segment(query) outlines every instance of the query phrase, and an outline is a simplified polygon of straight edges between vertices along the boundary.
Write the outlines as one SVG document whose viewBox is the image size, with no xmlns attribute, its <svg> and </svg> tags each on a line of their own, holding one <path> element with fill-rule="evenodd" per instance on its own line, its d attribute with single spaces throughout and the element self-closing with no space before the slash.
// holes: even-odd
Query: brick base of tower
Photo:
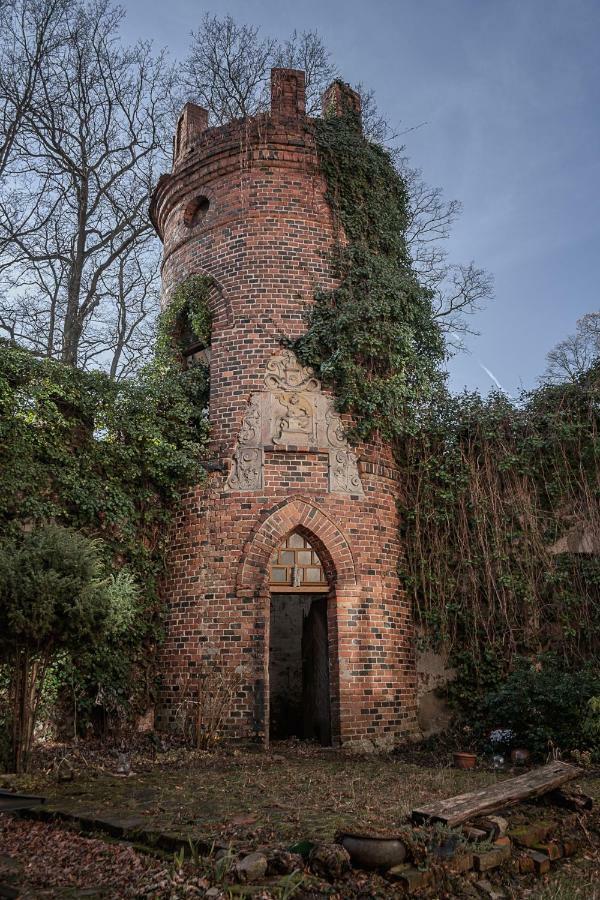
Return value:
<svg viewBox="0 0 600 900">
<path fill-rule="evenodd" d="M 281 345 L 281 336 L 294 338 L 305 329 L 304 313 L 319 288 L 335 286 L 330 254 L 340 233 L 334 225 L 317 156 L 312 125 L 304 112 L 304 83 L 301 71 L 273 70 L 271 113 L 209 130 L 205 111 L 188 104 L 176 130 L 174 173 L 160 179 L 152 204 L 152 218 L 164 242 L 163 293 L 165 304 L 178 283 L 194 273 L 208 273 L 215 283 L 210 302 L 214 318 L 210 370 L 211 471 L 206 481 L 181 499 L 174 525 L 163 597 L 168 605 L 167 633 L 160 660 L 161 688 L 156 723 L 170 728 L 196 671 L 208 661 L 225 674 L 235 672 L 241 682 L 223 726 L 228 736 L 269 741 L 270 564 L 274 553 L 292 532 L 301 534 L 318 554 L 329 586 L 327 616 L 331 732 L 334 745 L 384 749 L 417 732 L 415 655 L 411 608 L 398 577 L 402 556 L 396 500 L 399 488 L 392 453 L 386 445 L 350 446 L 330 392 Z M 326 100 L 329 111 L 356 97 L 336 83 Z"/>
<path fill-rule="evenodd" d="M 172 725 L 184 684 L 202 659 L 212 659 L 226 671 L 241 671 L 243 682 L 226 725 L 229 736 L 267 739 L 269 716 L 269 681 L 268 658 L 270 617 L 269 565 L 273 552 L 293 530 L 304 534 L 320 555 L 331 587 L 327 602 L 332 730 L 333 743 L 385 749 L 415 732 L 416 690 L 413 631 L 409 604 L 400 587 L 397 572 L 400 555 L 393 469 L 368 464 L 361 473 L 364 497 L 332 497 L 327 491 L 327 459 L 320 453 L 282 453 L 275 450 L 264 457 L 269 491 L 251 497 L 222 492 L 224 476 L 213 473 L 208 486 L 189 493 L 181 503 L 174 530 L 166 595 L 170 607 L 168 636 L 161 655 L 162 688 L 158 720 L 160 727 Z M 292 492 L 274 485 L 293 479 L 295 471 L 302 471 L 303 486 Z"/>
</svg>

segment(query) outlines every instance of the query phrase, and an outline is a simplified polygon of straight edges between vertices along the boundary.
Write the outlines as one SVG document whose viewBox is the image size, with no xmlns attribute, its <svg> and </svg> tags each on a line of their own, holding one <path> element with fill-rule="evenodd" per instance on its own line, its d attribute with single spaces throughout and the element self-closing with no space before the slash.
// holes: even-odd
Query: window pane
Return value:
<svg viewBox="0 0 600 900">
<path fill-rule="evenodd" d="M 306 568 L 304 571 L 304 580 L 307 582 L 319 582 L 322 580 L 321 573 L 322 570 L 319 568 Z"/>
<path fill-rule="evenodd" d="M 297 564 L 302 565 L 311 565 L 313 562 L 312 558 L 312 554 L 310 550 L 303 550 L 297 552 Z"/>
<path fill-rule="evenodd" d="M 304 548 L 305 544 L 304 538 L 300 535 L 294 532 L 289 538 L 287 544 L 289 547 L 298 548 Z"/>
<path fill-rule="evenodd" d="M 273 567 L 271 577 L 273 582 L 281 583 L 285 583 L 287 580 L 287 571 L 285 568 L 281 568 Z"/>
<path fill-rule="evenodd" d="M 293 565 L 295 561 L 295 555 L 293 551 L 288 550 L 284 550 L 279 552 L 279 562 L 283 564 L 289 565 Z"/>
</svg>

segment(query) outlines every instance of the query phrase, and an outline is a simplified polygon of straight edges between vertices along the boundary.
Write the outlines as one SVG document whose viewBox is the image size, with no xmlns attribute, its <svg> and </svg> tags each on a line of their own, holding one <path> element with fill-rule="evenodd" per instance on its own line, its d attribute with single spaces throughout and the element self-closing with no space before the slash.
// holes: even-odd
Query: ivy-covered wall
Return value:
<svg viewBox="0 0 600 900">
<path fill-rule="evenodd" d="M 307 314 L 307 332 L 292 344 L 298 356 L 334 388 L 339 409 L 353 414 L 355 437 L 364 438 L 376 433 L 393 442 L 401 472 L 399 498 L 406 561 L 400 566 L 404 584 L 413 596 L 415 616 L 427 644 L 443 648 L 474 677 L 492 664 L 496 678 L 507 674 L 516 656 L 555 650 L 570 667 L 596 659 L 600 645 L 600 444 L 598 440 L 599 384 L 597 368 L 578 384 L 542 388 L 514 402 L 501 394 L 451 396 L 443 386 L 444 343 L 432 313 L 430 297 L 413 272 L 405 241 L 407 222 L 407 189 L 387 151 L 363 138 L 357 116 L 350 111 L 345 116 L 325 118 L 314 123 L 317 147 L 338 232 L 334 261 L 340 284 L 336 289 L 318 292 Z"/>
<path fill-rule="evenodd" d="M 327 183 L 327 198 L 338 230 L 332 268 L 340 284 L 334 289 L 316 291 L 315 302 L 307 309 L 307 332 L 292 344 L 302 363 L 312 366 L 323 381 L 334 388 L 338 410 L 353 414 L 355 438 L 367 439 L 376 433 L 386 441 L 413 430 L 417 406 L 428 398 L 440 380 L 440 364 L 444 356 L 444 343 L 432 312 L 430 293 L 420 284 L 412 268 L 405 238 L 408 216 L 407 187 L 386 150 L 364 138 L 357 115 L 349 112 L 342 116 L 333 116 L 315 121 L 315 137 L 321 169 Z"/>
<path fill-rule="evenodd" d="M 4 537 L 16 537 L 46 522 L 55 522 L 97 539 L 108 574 L 118 575 L 136 599 L 135 614 L 107 645 L 88 653 L 83 646 L 69 677 L 76 679 L 83 716 L 99 695 L 104 704 L 122 713 L 141 705 L 154 686 L 153 652 L 162 627 L 162 605 L 158 595 L 170 522 L 182 489 L 203 479 L 201 456 L 208 435 L 205 415 L 207 380 L 203 367 L 182 370 L 163 360 L 150 367 L 134 380 L 115 382 L 102 373 L 84 373 L 54 361 L 37 359 L 30 353 L 2 343 L 0 347 L 0 531 Z"/>
<path fill-rule="evenodd" d="M 401 509 L 407 560 L 404 581 L 413 596 L 416 615 L 430 643 L 451 650 L 454 660 L 474 684 L 504 677 L 516 658 L 554 651 L 567 668 L 575 668 L 587 661 L 597 662 L 600 645 L 600 374 L 597 368 L 577 384 L 544 387 L 523 396 L 518 404 L 499 393 L 483 399 L 477 394 L 452 397 L 446 393 L 421 413 L 420 430 L 397 445 L 402 475 Z"/>
</svg>

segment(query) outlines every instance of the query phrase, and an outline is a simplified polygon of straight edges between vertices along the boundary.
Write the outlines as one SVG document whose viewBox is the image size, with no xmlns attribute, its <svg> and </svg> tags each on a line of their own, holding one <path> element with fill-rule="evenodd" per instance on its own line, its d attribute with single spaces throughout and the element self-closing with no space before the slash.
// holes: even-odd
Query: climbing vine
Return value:
<svg viewBox="0 0 600 900">
<path fill-rule="evenodd" d="M 600 465 L 599 416 L 600 374 L 596 369 L 578 384 L 539 388 L 515 403 L 499 393 L 486 400 L 476 394 L 453 397 L 446 394 L 421 413 L 420 429 L 397 446 L 402 473 L 401 515 L 406 556 L 405 581 L 412 594 L 422 633 L 430 643 L 448 648 L 471 681 L 496 681 L 511 669 L 514 658 L 554 651 L 568 668 L 596 658 L 600 647 Z"/>
<path fill-rule="evenodd" d="M 416 405 L 426 399 L 439 379 L 439 364 L 444 354 L 443 340 L 432 314 L 430 293 L 420 285 L 412 268 L 405 240 L 408 213 L 406 187 L 386 150 L 364 138 L 357 117 L 351 114 L 323 119 L 315 122 L 315 136 L 321 167 L 327 183 L 327 196 L 338 231 L 332 266 L 340 285 L 332 290 L 319 290 L 307 314 L 307 332 L 292 345 L 302 363 L 312 366 L 326 383 L 333 385 L 339 410 L 353 415 L 355 437 L 366 438 L 377 432 L 386 440 L 411 430 Z"/>
<path fill-rule="evenodd" d="M 124 707 L 135 705 L 135 696 L 153 687 L 152 650 L 160 633 L 162 610 L 157 587 L 163 571 L 168 528 L 177 500 L 186 486 L 203 478 L 201 459 L 207 436 L 205 368 L 199 366 L 184 370 L 161 359 L 133 379 L 114 383 L 102 372 L 85 373 L 50 360 L 39 360 L 29 352 L 0 343 L 0 530 L 5 540 L 14 540 L 50 521 L 97 540 L 108 572 L 114 572 L 136 597 L 135 614 L 100 647 L 89 651 L 82 645 L 75 667 L 80 693 L 91 706 L 95 697 L 103 696 L 105 706 Z"/>
<path fill-rule="evenodd" d="M 157 357 L 165 359 L 174 357 L 180 360 L 185 350 L 193 346 L 208 347 L 211 341 L 212 317 L 208 302 L 209 294 L 215 283 L 212 277 L 204 275 L 195 275 L 190 277 L 176 287 L 169 299 L 168 304 L 159 317 L 157 336 Z"/>
<path fill-rule="evenodd" d="M 364 439 L 376 433 L 393 442 L 401 470 L 399 502 L 406 555 L 401 574 L 412 595 L 423 641 L 451 650 L 453 661 L 472 683 L 496 683 L 510 672 L 516 659 L 555 651 L 566 668 L 574 668 L 598 654 L 600 621 L 600 548 L 598 405 L 598 371 L 593 371 L 578 384 L 540 389 L 513 402 L 500 393 L 486 400 L 477 395 L 449 396 L 439 375 L 445 347 L 431 310 L 431 297 L 415 277 L 405 240 L 408 215 L 406 186 L 386 151 L 364 139 L 357 118 L 349 114 L 315 122 L 315 139 L 336 230 L 333 270 L 339 286 L 318 291 L 307 313 L 307 332 L 292 345 L 299 358 L 334 388 L 339 410 L 351 414 L 354 437 Z"/>
</svg>

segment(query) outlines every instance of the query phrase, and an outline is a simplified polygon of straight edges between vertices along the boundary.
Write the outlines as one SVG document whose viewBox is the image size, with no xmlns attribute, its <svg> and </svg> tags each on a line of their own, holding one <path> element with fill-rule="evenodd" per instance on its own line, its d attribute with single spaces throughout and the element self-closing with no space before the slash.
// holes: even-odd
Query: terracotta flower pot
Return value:
<svg viewBox="0 0 600 900">
<path fill-rule="evenodd" d="M 454 764 L 457 768 L 464 769 L 470 769 L 474 768 L 477 760 L 476 754 L 471 752 L 456 752 L 453 754 L 454 760 Z"/>
</svg>

